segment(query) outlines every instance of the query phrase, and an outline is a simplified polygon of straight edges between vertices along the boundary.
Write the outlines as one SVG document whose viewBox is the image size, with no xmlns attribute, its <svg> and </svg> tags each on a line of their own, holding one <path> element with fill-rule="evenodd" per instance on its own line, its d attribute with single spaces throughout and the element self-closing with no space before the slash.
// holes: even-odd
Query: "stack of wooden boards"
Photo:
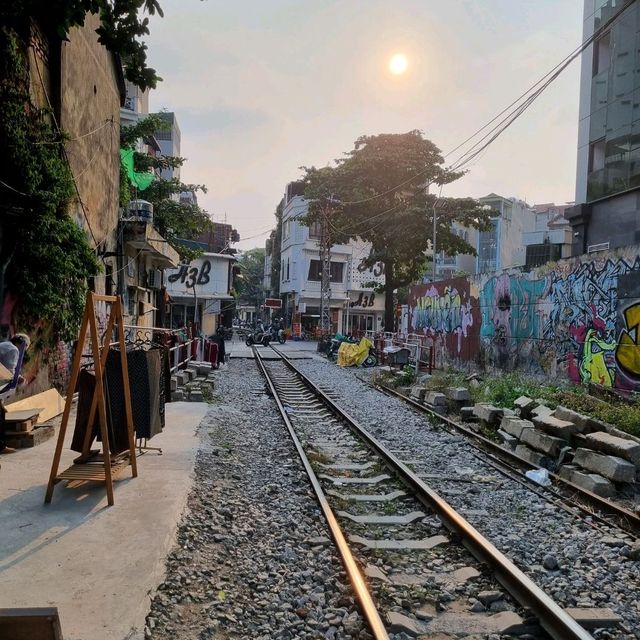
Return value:
<svg viewBox="0 0 640 640">
<path fill-rule="evenodd" d="M 6 423 L 5 437 L 7 445 L 14 448 L 30 448 L 38 445 L 54 436 L 55 429 L 50 420 L 61 413 L 63 404 L 63 399 L 55 389 L 50 390 L 27 399 L 10 404 L 6 408 L 5 424 Z"/>
</svg>

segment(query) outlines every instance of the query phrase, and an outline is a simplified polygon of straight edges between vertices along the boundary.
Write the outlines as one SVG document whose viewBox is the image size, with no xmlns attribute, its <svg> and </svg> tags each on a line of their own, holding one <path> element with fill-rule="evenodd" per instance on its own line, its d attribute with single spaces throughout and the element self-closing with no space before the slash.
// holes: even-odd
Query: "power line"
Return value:
<svg viewBox="0 0 640 640">
<path fill-rule="evenodd" d="M 569 65 L 578 56 L 597 39 L 610 30 L 611 27 L 637 0 L 630 0 L 627 5 L 603 24 L 598 29 L 567 56 L 488 122 L 452 150 L 444 154 L 443 158 L 446 158 L 472 140 L 499 118 L 524 99 L 523 103 L 518 106 L 497 125 L 477 142 L 452 165 L 456 169 L 460 169 L 487 147 L 513 123 Z M 427 173 L 431 168 L 426 168 L 410 178 L 383 192 L 363 199 L 354 201 L 342 202 L 343 205 L 354 205 L 366 203 L 389 194 L 412 182 Z M 488 141 L 477 151 L 473 151 L 480 143 L 488 138 Z"/>
</svg>

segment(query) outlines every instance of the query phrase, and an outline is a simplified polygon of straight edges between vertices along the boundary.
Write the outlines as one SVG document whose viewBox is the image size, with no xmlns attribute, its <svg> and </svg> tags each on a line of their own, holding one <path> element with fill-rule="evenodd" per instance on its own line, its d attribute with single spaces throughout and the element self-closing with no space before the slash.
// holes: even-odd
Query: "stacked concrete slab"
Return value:
<svg viewBox="0 0 640 640">
<path fill-rule="evenodd" d="M 561 406 L 553 410 L 536 400 L 523 396 L 514 403 L 519 416 L 503 416 L 499 432 L 505 445 L 532 464 L 554 471 L 567 480 L 603 497 L 612 497 L 624 484 L 635 482 L 637 472 L 640 465 L 640 442 L 617 430 L 612 434 L 609 425 Z"/>
<path fill-rule="evenodd" d="M 172 375 L 170 383 L 171 387 L 171 401 L 185 401 L 200 402 L 204 401 L 204 394 L 205 390 L 213 389 L 215 382 L 215 376 L 212 371 L 210 363 L 191 363 L 184 369 L 176 372 Z"/>
</svg>

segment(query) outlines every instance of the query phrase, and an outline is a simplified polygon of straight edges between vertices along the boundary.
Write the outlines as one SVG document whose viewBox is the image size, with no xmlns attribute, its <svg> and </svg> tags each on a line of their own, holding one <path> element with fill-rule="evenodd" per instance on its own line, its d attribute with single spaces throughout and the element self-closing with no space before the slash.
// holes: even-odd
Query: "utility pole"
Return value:
<svg viewBox="0 0 640 640">
<path fill-rule="evenodd" d="M 433 231 L 432 252 L 433 266 L 432 264 L 433 271 L 432 282 L 435 283 L 436 279 L 436 243 L 437 223 L 436 210 L 437 198 L 433 205 Z"/>
<path fill-rule="evenodd" d="M 321 235 L 319 245 L 319 253 L 321 265 L 320 327 L 323 332 L 331 333 L 331 312 L 330 308 L 331 298 L 331 274 L 330 270 L 331 260 L 331 246 L 332 246 L 329 220 L 332 197 L 331 196 L 321 209 Z"/>
</svg>

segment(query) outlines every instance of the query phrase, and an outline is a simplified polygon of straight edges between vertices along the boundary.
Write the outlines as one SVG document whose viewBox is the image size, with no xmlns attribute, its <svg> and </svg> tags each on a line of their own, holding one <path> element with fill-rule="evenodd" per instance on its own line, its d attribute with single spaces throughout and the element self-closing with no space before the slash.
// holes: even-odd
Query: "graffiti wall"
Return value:
<svg viewBox="0 0 640 640">
<path fill-rule="evenodd" d="M 480 315 L 476 298 L 471 297 L 471 283 L 463 277 L 442 282 L 411 287 L 409 298 L 409 322 L 411 332 L 432 337 L 437 348 L 436 352 L 439 358 L 467 361 L 475 359 L 479 351 Z"/>
<path fill-rule="evenodd" d="M 546 265 L 530 272 L 511 271 L 412 287 L 410 301 L 410 327 L 413 332 L 431 336 L 445 346 L 446 360 L 475 362 L 487 369 L 524 371 L 553 378 L 568 378 L 574 382 L 593 383 L 625 390 L 640 390 L 640 247 L 621 251 L 581 257 Z"/>
</svg>

